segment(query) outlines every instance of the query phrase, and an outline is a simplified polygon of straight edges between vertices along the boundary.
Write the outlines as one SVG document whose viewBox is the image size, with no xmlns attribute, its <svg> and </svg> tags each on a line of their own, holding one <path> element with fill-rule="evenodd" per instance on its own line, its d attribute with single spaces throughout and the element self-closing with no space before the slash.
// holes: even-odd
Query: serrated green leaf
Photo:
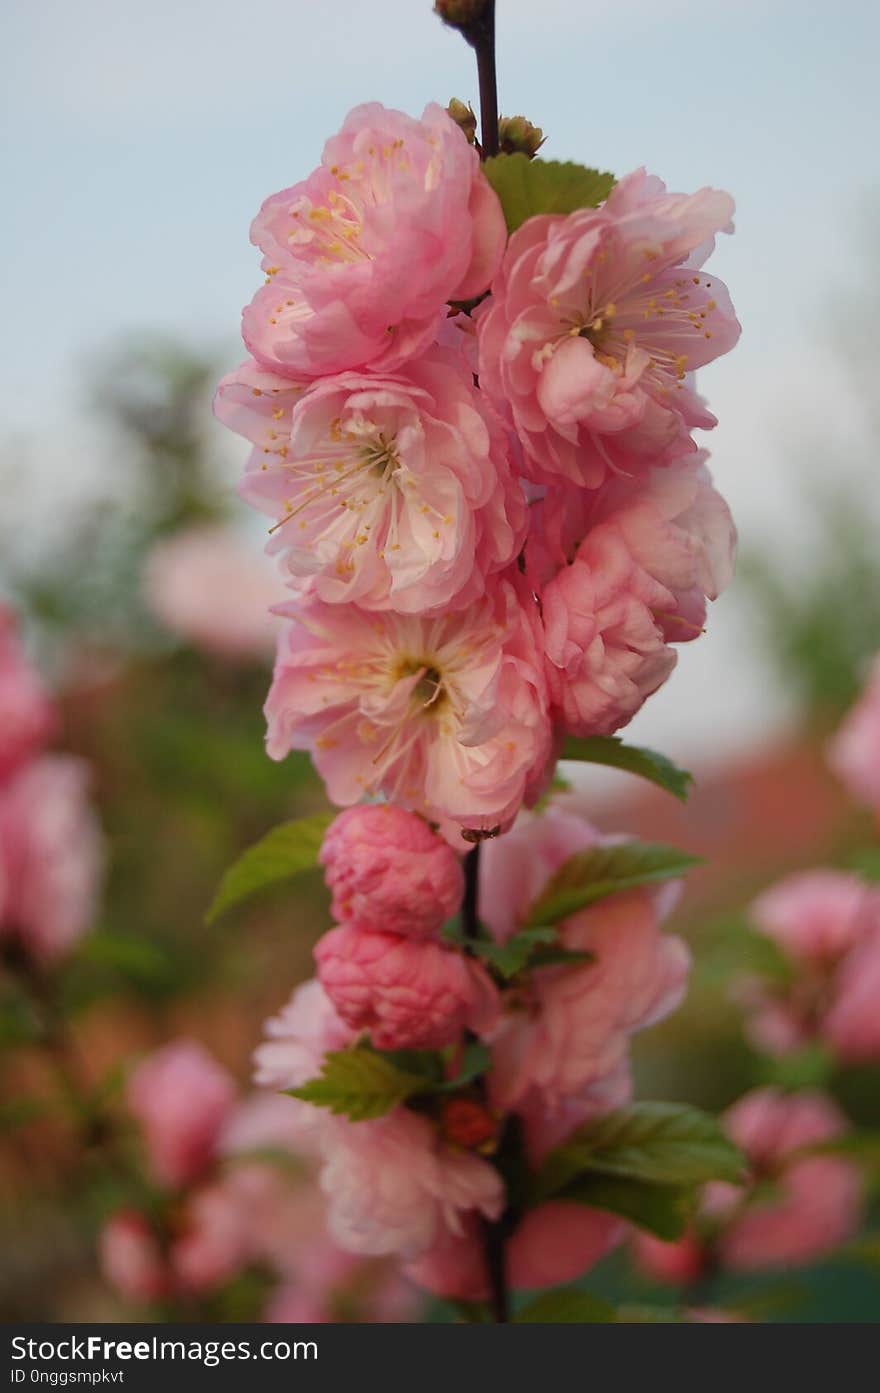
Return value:
<svg viewBox="0 0 880 1393">
<path fill-rule="evenodd" d="M 665 1185 L 627 1177 L 587 1173 L 565 1187 L 556 1197 L 613 1213 L 666 1241 L 674 1241 L 682 1236 L 696 1212 L 699 1190 L 694 1186 Z"/>
<path fill-rule="evenodd" d="M 332 814 L 317 814 L 281 824 L 244 852 L 225 873 L 206 917 L 206 922 L 211 923 L 222 913 L 265 888 L 282 882 L 317 865 L 319 851 L 327 828 L 332 820 Z"/>
<path fill-rule="evenodd" d="M 557 923 L 584 907 L 609 895 L 650 883 L 678 877 L 701 859 L 664 844 L 629 841 L 613 845 L 592 847 L 569 858 L 552 877 L 539 898 L 530 909 L 526 924 L 526 928 Z"/>
<path fill-rule="evenodd" d="M 345 1050 L 329 1052 L 324 1058 L 321 1075 L 295 1088 L 284 1090 L 290 1096 L 328 1109 L 335 1114 L 347 1115 L 353 1122 L 380 1117 L 412 1095 L 425 1090 L 425 1077 L 402 1070 L 386 1056 L 369 1048 L 355 1046 Z"/>
<path fill-rule="evenodd" d="M 513 232 L 533 215 L 551 213 L 569 213 L 581 208 L 598 206 L 609 194 L 615 182 L 614 176 L 571 162 L 548 161 L 538 158 L 530 158 L 519 152 L 491 157 L 483 162 L 482 169 L 500 200 L 509 232 Z"/>
<path fill-rule="evenodd" d="M 677 766 L 665 755 L 643 747 L 629 746 L 616 736 L 594 736 L 590 737 L 568 737 L 563 746 L 560 759 L 591 763 L 624 770 L 654 783 L 682 801 L 686 801 L 693 781 L 692 773 Z"/>
<path fill-rule="evenodd" d="M 718 1120 L 698 1109 L 683 1105 L 645 1102 L 618 1109 L 578 1129 L 567 1141 L 548 1156 L 537 1179 L 541 1196 L 559 1192 L 587 1171 L 665 1185 L 697 1185 L 715 1179 L 738 1183 L 745 1174 L 745 1159 L 722 1130 Z"/>
<path fill-rule="evenodd" d="M 613 1323 L 618 1317 L 614 1307 L 606 1301 L 573 1287 L 544 1291 L 520 1310 L 514 1317 L 514 1323 Z"/>
</svg>

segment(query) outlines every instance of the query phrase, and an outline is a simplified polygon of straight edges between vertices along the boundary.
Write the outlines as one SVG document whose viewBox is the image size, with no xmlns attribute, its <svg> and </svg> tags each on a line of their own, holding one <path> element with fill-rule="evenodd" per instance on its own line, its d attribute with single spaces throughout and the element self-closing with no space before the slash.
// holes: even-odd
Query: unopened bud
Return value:
<svg viewBox="0 0 880 1393">
<path fill-rule="evenodd" d="M 464 1097 L 449 1099 L 442 1107 L 442 1131 L 448 1141 L 467 1150 L 493 1150 L 498 1132 L 498 1120 L 481 1101 Z"/>
<path fill-rule="evenodd" d="M 452 98 L 447 107 L 448 116 L 458 125 L 465 135 L 469 143 L 474 144 L 477 126 L 477 118 L 470 104 L 466 104 L 456 98 Z"/>
<path fill-rule="evenodd" d="M 444 23 L 456 28 L 463 30 L 471 28 L 482 16 L 488 5 L 488 0 L 435 0 L 434 10 Z"/>
<path fill-rule="evenodd" d="M 499 123 L 499 140 L 501 153 L 523 153 L 529 158 L 533 158 L 545 141 L 543 130 L 522 116 L 501 117 Z"/>
</svg>

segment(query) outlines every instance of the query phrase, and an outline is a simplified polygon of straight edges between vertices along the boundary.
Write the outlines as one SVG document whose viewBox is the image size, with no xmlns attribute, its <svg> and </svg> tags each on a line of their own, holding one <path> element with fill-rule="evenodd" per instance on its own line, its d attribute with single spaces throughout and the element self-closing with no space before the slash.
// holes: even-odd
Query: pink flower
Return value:
<svg viewBox="0 0 880 1393">
<path fill-rule="evenodd" d="M 846 1130 L 846 1120 L 831 1099 L 817 1092 L 788 1094 L 767 1087 L 747 1094 L 725 1114 L 724 1121 L 731 1138 L 747 1153 L 755 1180 L 769 1180 L 774 1190 L 765 1201 L 759 1196 L 741 1213 L 742 1190 L 718 1182 L 706 1188 L 705 1209 L 722 1228 L 718 1242 L 720 1261 L 730 1270 L 745 1271 L 810 1262 L 837 1248 L 857 1231 L 863 1198 L 859 1173 L 852 1163 L 837 1156 L 800 1154 L 812 1146 L 836 1138 Z"/>
<path fill-rule="evenodd" d="M 674 901 L 675 887 L 667 886 L 659 891 L 640 889 L 615 895 L 577 912 L 560 925 L 560 940 L 568 949 L 592 952 L 594 960 L 583 965 L 551 966 L 533 971 L 528 989 L 517 992 L 491 1036 L 494 1067 L 489 1079 L 494 1104 L 503 1109 L 516 1108 L 541 1121 L 536 1133 L 550 1124 L 554 1112 L 562 1114 L 563 1130 L 577 1121 L 567 1110 L 578 1102 L 585 1117 L 624 1100 L 628 1089 L 627 1050 L 629 1035 L 663 1018 L 679 1005 L 685 990 L 690 956 L 683 941 L 660 932 L 660 922 Z M 570 855 L 596 840 L 593 829 L 576 817 L 554 811 L 540 818 L 523 820 L 506 839 L 485 848 L 481 900 L 483 917 L 496 935 L 505 938 L 527 911 L 551 873 Z M 533 874 L 514 883 L 523 893 L 518 902 L 510 897 L 507 878 L 512 861 L 527 854 L 535 859 Z"/>
<path fill-rule="evenodd" d="M 506 434 L 473 385 L 471 370 L 450 349 L 435 347 L 391 376 L 345 374 L 323 380 L 306 390 L 246 363 L 221 383 L 215 404 L 219 418 L 255 443 L 241 491 L 246 500 L 277 520 L 268 550 L 283 554 L 293 576 L 311 579 L 315 594 L 329 603 L 355 601 L 364 608 L 416 613 L 466 607 L 485 592 L 487 578 L 509 564 L 519 552 L 525 535 L 526 509 L 523 492 L 508 463 Z"/>
<path fill-rule="evenodd" d="M 863 693 L 847 715 L 828 746 L 829 763 L 857 801 L 876 811 L 880 811 L 880 658 L 876 658 Z"/>
<path fill-rule="evenodd" d="M 774 1054 L 783 1054 L 816 1038 L 827 1043 L 841 1059 L 857 1061 L 880 1057 L 880 1018 L 877 1011 L 880 989 L 880 891 L 852 873 L 818 870 L 791 875 L 759 897 L 751 909 L 758 929 L 777 943 L 792 966 L 792 981 L 778 984 L 758 979 L 745 979 L 736 989 L 739 1000 L 748 1010 L 747 1029 L 758 1046 Z"/>
<path fill-rule="evenodd" d="M 314 951 L 320 980 L 343 1020 L 355 1030 L 369 1030 L 373 1044 L 380 1049 L 413 1048 L 442 1048 L 458 1039 L 463 1029 L 489 1030 L 497 1017 L 498 997 L 490 978 L 478 963 L 456 950 L 431 941 L 420 940 L 364 929 L 353 921 L 322 936 Z"/>
<path fill-rule="evenodd" d="M 633 1251 L 637 1267 L 650 1278 L 658 1282 L 686 1286 L 698 1280 L 704 1270 L 706 1254 L 705 1249 L 693 1232 L 686 1233 L 681 1239 L 671 1242 L 662 1240 L 644 1231 L 637 1231 L 633 1237 Z"/>
<path fill-rule="evenodd" d="M 105 1279 L 123 1298 L 132 1302 L 147 1303 L 157 1301 L 167 1294 L 169 1286 L 169 1274 L 163 1258 L 158 1238 L 142 1214 L 132 1210 L 120 1210 L 105 1223 L 99 1236 L 98 1245 L 100 1266 Z"/>
<path fill-rule="evenodd" d="M 505 1201 L 501 1176 L 490 1164 L 473 1154 L 450 1148 L 438 1138 L 428 1119 L 401 1107 L 383 1118 L 359 1123 L 339 1122 L 325 1136 L 325 1163 L 319 1180 L 328 1202 L 328 1221 L 331 1234 L 344 1249 L 365 1254 L 397 1254 L 409 1260 L 436 1244 L 445 1232 L 460 1233 L 468 1214 L 479 1213 L 493 1220 L 500 1215 Z"/>
<path fill-rule="evenodd" d="M 345 1048 L 352 1042 L 355 1033 L 340 1017 L 320 982 L 314 979 L 297 987 L 282 1011 L 267 1021 L 264 1028 L 267 1039 L 254 1053 L 254 1080 L 261 1086 L 284 1090 L 297 1087 L 320 1074 L 325 1053 Z M 316 1143 L 328 1115 L 311 1104 L 292 1098 L 279 1100 L 288 1108 L 292 1133 L 304 1148 L 310 1151 Z"/>
<path fill-rule="evenodd" d="M 21 767 L 0 787 L 0 938 L 13 938 L 39 962 L 52 963 L 69 950 L 88 929 L 94 912 L 102 862 L 100 834 L 87 797 L 90 779 L 86 764 L 69 756 L 44 755 Z"/>
<path fill-rule="evenodd" d="M 16 622 L 12 611 L 0 602 L 0 779 L 6 778 L 17 765 L 40 749 L 52 733 L 56 722 L 55 710 L 48 694 L 34 669 L 27 658 L 19 638 Z"/>
<path fill-rule="evenodd" d="M 174 1188 L 194 1180 L 214 1158 L 221 1130 L 235 1104 L 236 1088 L 233 1078 L 197 1042 L 178 1039 L 153 1052 L 137 1066 L 128 1083 L 127 1100 L 131 1112 L 142 1128 L 152 1171 L 161 1183 Z"/>
<path fill-rule="evenodd" d="M 224 1178 L 192 1194 L 187 1203 L 184 1220 L 185 1230 L 175 1241 L 170 1255 L 176 1287 L 188 1294 L 204 1293 L 226 1282 L 258 1257 L 253 1240 L 253 1218 L 231 1178 Z"/>
<path fill-rule="evenodd" d="M 465 614 L 433 618 L 365 613 L 353 605 L 329 606 L 311 598 L 282 608 L 296 621 L 283 635 L 267 705 L 269 755 L 280 760 L 291 748 L 311 749 L 332 801 L 346 806 L 378 791 L 444 825 L 485 831 L 509 825 L 522 802 L 535 801 L 543 786 L 553 746 L 540 661 L 537 608 L 519 577 L 498 581 L 492 593 Z"/>
<path fill-rule="evenodd" d="M 613 478 L 595 492 L 567 488 L 550 494 L 533 509 L 534 524 L 527 551 L 527 574 L 541 596 L 546 641 L 547 675 L 553 706 L 566 729 L 577 734 L 609 734 L 630 720 L 646 699 L 668 676 L 677 659 L 668 645 L 698 637 L 705 619 L 707 598 L 715 599 L 732 576 L 736 532 L 727 506 L 714 489 L 702 456 L 649 472 L 640 480 Z"/>
<path fill-rule="evenodd" d="M 464 878 L 461 864 L 446 841 L 437 836 L 422 818 L 393 804 L 356 805 L 340 814 L 326 833 L 320 856 L 332 895 L 332 913 L 337 920 L 356 919 L 360 927 L 419 938 L 431 937 L 458 910 L 463 896 Z"/>
<path fill-rule="evenodd" d="M 271 653 L 279 625 L 269 608 L 283 596 L 283 583 L 274 576 L 271 566 L 242 542 L 231 529 L 218 526 L 191 527 L 155 544 L 148 557 L 144 577 L 145 598 L 152 613 L 166 629 L 207 652 L 228 659 L 267 658 Z"/>
<path fill-rule="evenodd" d="M 550 1201 L 526 1212 L 505 1244 L 505 1277 L 512 1290 L 543 1287 L 572 1281 L 581 1276 L 617 1244 L 624 1232 L 624 1224 L 612 1215 L 568 1201 Z M 407 1264 L 405 1272 L 414 1282 L 445 1298 L 481 1302 L 490 1296 L 482 1239 L 475 1222 L 469 1222 L 460 1235 L 445 1233 L 434 1247 Z"/>
<path fill-rule="evenodd" d="M 532 217 L 512 236 L 480 322 L 480 383 L 521 439 L 529 474 L 537 481 L 556 482 L 562 478 L 594 488 L 611 472 L 630 474 L 648 465 L 664 463 L 691 448 L 689 429 L 716 424 L 692 389 L 690 373 L 733 347 L 740 331 L 723 284 L 697 272 L 713 246 L 714 233 L 729 229 L 734 204 L 728 195 L 705 188 L 692 196 L 668 193 L 660 180 L 639 170 L 619 182 L 601 209 Z"/>
<path fill-rule="evenodd" d="M 305 181 L 267 198 L 252 226 L 251 239 L 263 251 L 267 282 L 243 313 L 243 336 L 252 355 L 266 368 L 293 376 L 316 377 L 366 365 L 385 371 L 417 355 L 432 341 L 448 301 L 474 298 L 487 288 L 499 263 L 506 235 L 500 204 L 480 170 L 477 154 L 441 107 L 429 104 L 420 121 L 372 102 L 355 108 L 324 148 L 321 165 Z"/>
<path fill-rule="evenodd" d="M 522 812 L 511 829 L 503 835 L 486 842 L 482 849 L 479 888 L 479 917 L 498 941 L 505 941 L 523 926 L 530 910 L 551 877 L 569 857 L 601 842 L 600 835 L 585 818 L 560 808 L 552 801 L 540 814 Z"/>
</svg>

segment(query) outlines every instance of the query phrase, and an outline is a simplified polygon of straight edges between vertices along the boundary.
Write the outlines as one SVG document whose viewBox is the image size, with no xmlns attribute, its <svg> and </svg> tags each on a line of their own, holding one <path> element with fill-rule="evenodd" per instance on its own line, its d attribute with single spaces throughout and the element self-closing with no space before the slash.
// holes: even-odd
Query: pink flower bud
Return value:
<svg viewBox="0 0 880 1393">
<path fill-rule="evenodd" d="M 418 816 L 392 804 L 359 805 L 340 813 L 326 834 L 320 856 L 332 894 L 332 912 L 338 920 L 356 919 L 360 927 L 416 937 L 431 937 L 460 906 L 464 883 L 462 865 L 450 847 Z"/>
<path fill-rule="evenodd" d="M 874 660 L 867 684 L 858 700 L 848 713 L 828 746 L 829 762 L 854 799 L 880 814 L 880 658 Z"/>
<path fill-rule="evenodd" d="M 152 1170 L 161 1183 L 174 1187 L 188 1183 L 199 1175 L 213 1159 L 222 1128 L 233 1107 L 237 1090 L 233 1079 L 199 1043 L 178 1039 L 151 1054 L 140 1063 L 129 1080 L 127 1098 L 130 1110 L 141 1126 Z"/>
<path fill-rule="evenodd" d="M 133 1210 L 122 1210 L 111 1217 L 101 1231 L 98 1242 L 100 1265 L 106 1281 L 124 1298 L 133 1302 L 146 1303 L 156 1301 L 167 1293 L 169 1285 L 169 1275 L 163 1259 L 158 1238 L 143 1215 Z"/>
<path fill-rule="evenodd" d="M 497 1016 L 499 994 L 481 965 L 456 950 L 431 941 L 407 939 L 397 935 L 361 929 L 355 922 L 331 930 L 319 942 L 315 950 L 319 978 L 341 1017 L 355 1030 L 368 1030 L 376 1048 L 440 1048 L 457 1040 L 464 1028 L 487 1031 Z"/>
</svg>

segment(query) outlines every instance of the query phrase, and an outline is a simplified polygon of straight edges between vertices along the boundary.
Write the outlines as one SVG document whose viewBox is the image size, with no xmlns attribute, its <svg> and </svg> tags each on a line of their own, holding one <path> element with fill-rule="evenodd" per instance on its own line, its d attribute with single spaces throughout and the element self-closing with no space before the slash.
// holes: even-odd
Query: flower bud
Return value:
<svg viewBox="0 0 880 1393">
<path fill-rule="evenodd" d="M 470 144 L 474 144 L 477 126 L 477 118 L 469 102 L 465 103 L 456 98 L 452 98 L 447 107 L 448 115 L 462 130 Z"/>
<path fill-rule="evenodd" d="M 526 154 L 528 158 L 533 158 L 546 140 L 542 128 L 534 125 L 526 118 L 522 116 L 501 117 L 499 121 L 499 140 L 501 152 L 509 154 L 520 152 Z"/>
<path fill-rule="evenodd" d="M 488 0 L 435 0 L 434 10 L 445 24 L 463 31 L 470 28 L 481 20 L 485 11 L 489 8 Z"/>
</svg>

